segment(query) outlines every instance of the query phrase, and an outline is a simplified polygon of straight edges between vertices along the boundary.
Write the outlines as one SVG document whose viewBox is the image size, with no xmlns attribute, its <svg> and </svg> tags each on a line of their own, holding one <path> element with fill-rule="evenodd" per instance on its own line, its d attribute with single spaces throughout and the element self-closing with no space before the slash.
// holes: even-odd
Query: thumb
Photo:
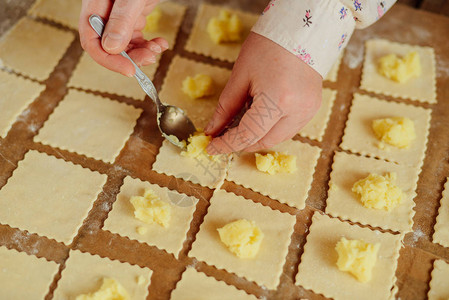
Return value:
<svg viewBox="0 0 449 300">
<path fill-rule="evenodd" d="M 105 51 L 111 54 L 117 54 L 125 50 L 131 39 L 136 21 L 144 8 L 145 0 L 116 0 L 113 5 L 111 12 L 108 19 L 102 39 L 102 46 Z"/>
</svg>

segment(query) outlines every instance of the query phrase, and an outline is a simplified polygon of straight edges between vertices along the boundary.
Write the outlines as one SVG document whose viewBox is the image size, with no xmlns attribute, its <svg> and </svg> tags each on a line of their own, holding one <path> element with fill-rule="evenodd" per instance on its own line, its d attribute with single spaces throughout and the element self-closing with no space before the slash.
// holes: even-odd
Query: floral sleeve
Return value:
<svg viewBox="0 0 449 300">
<path fill-rule="evenodd" d="M 330 69 L 340 53 L 345 47 L 355 28 L 365 28 L 377 20 L 394 4 L 395 0 L 271 0 L 252 30 L 254 32 L 265 36 L 288 50 L 313 68 L 324 77 Z"/>
</svg>

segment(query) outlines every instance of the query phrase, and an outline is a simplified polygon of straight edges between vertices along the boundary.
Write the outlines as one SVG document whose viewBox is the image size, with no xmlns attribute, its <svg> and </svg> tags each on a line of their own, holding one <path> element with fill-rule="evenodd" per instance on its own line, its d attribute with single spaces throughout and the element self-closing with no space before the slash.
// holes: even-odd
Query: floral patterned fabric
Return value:
<svg viewBox="0 0 449 300">
<path fill-rule="evenodd" d="M 282 46 L 313 68 L 324 77 L 331 68 L 340 53 L 346 46 L 354 30 L 364 28 L 377 21 L 394 4 L 396 0 L 271 0 L 252 30 L 254 32 L 264 36 Z"/>
</svg>

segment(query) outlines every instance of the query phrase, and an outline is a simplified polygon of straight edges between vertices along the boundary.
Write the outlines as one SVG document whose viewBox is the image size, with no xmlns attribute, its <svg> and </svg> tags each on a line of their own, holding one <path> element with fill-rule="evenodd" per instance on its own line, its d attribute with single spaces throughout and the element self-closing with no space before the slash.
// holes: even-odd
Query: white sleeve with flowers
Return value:
<svg viewBox="0 0 449 300">
<path fill-rule="evenodd" d="M 344 49 L 354 30 L 364 28 L 375 22 L 394 4 L 396 0 L 271 0 L 252 30 L 252 31 L 268 38 L 288 50 L 313 68 L 324 77 L 330 69 L 340 53 Z"/>
</svg>

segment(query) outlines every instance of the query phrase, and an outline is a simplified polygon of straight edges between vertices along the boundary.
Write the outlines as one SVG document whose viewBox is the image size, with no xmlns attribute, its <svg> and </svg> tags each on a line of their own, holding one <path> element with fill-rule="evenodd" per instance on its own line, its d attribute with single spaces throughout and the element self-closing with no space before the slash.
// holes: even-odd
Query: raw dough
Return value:
<svg viewBox="0 0 449 300">
<path fill-rule="evenodd" d="M 304 208 L 308 192 L 312 183 L 314 170 L 321 151 L 318 147 L 292 140 L 288 140 L 268 150 L 271 151 L 276 151 L 296 156 L 297 170 L 295 173 L 280 173 L 275 175 L 271 175 L 260 171 L 256 168 L 254 153 L 244 153 L 234 154 L 226 179 L 253 190 L 278 201 L 300 209 Z"/>
<path fill-rule="evenodd" d="M 332 109 L 336 96 L 337 92 L 326 88 L 322 89 L 322 101 L 321 106 L 317 113 L 309 123 L 300 130 L 299 134 L 302 136 L 317 140 L 321 142 L 325 133 Z"/>
<path fill-rule="evenodd" d="M 336 217 L 351 221 L 391 230 L 407 232 L 412 231 L 415 202 L 413 200 L 416 195 L 416 191 L 419 169 L 407 166 L 400 166 L 394 163 L 384 161 L 340 152 L 335 154 L 330 180 L 337 188 L 330 188 L 328 192 L 328 196 L 326 208 L 326 213 Z M 352 192 L 352 188 L 355 182 L 366 177 L 370 173 L 385 174 L 391 172 L 397 173 L 397 179 L 396 184 L 403 192 L 403 198 L 401 203 L 397 207 L 390 211 L 371 209 L 364 207 L 356 194 Z"/>
<path fill-rule="evenodd" d="M 344 54 L 344 51 L 341 51 L 340 53 L 329 72 L 327 74 L 324 79 L 325 80 L 332 82 L 336 82 L 337 80 L 338 73 L 342 58 Z"/>
<path fill-rule="evenodd" d="M 162 12 L 162 15 L 158 25 L 158 30 L 154 32 L 147 32 L 143 31 L 144 37 L 146 39 L 152 39 L 157 37 L 161 37 L 167 40 L 169 45 L 169 49 L 173 49 L 176 41 L 177 34 L 181 25 L 187 7 L 183 5 L 169 1 L 165 1 L 158 5 Z"/>
<path fill-rule="evenodd" d="M 29 80 L 23 79 L 23 78 L 0 70 L 0 137 L 4 138 L 17 118 L 26 107 L 37 98 L 40 93 L 45 89 L 45 86 Z"/>
<path fill-rule="evenodd" d="M 273 290 L 278 286 L 285 261 L 291 236 L 296 219 L 294 216 L 274 210 L 261 204 L 222 190 L 215 190 L 214 194 L 210 201 L 210 206 L 190 251 L 189 256 L 205 262 L 218 268 L 230 272 Z M 253 259 L 242 259 L 233 254 L 220 240 L 217 230 L 227 224 L 238 219 L 244 219 L 253 220 L 264 234 L 264 238 L 257 256 Z"/>
<path fill-rule="evenodd" d="M 299 271 L 296 277 L 296 283 L 307 289 L 323 295 L 328 298 L 349 300 L 353 299 L 376 300 L 389 299 L 395 280 L 395 273 L 403 235 L 395 235 L 369 229 L 343 222 L 338 219 L 329 217 L 318 212 L 315 212 L 301 259 L 299 266 Z M 380 243 L 379 255 L 375 266 L 372 272 L 372 279 L 367 283 L 361 283 L 350 274 L 339 270 L 336 265 L 338 257 L 335 246 L 342 236 L 348 239 L 361 239 L 371 244 Z"/>
<path fill-rule="evenodd" d="M 421 167 L 424 159 L 430 125 L 431 114 L 431 110 L 406 104 L 386 101 L 360 94 L 354 94 L 354 98 L 341 145 L 341 148 L 364 155 L 380 158 L 406 165 Z M 385 149 L 378 149 L 379 140 L 376 138 L 371 125 L 373 120 L 385 118 L 389 117 L 409 117 L 414 123 L 416 134 L 416 138 L 411 144 L 409 149 L 400 149 L 393 146 L 385 145 Z"/>
<path fill-rule="evenodd" d="M 449 178 L 447 178 L 446 184 L 445 184 L 440 206 L 434 229 L 433 241 L 445 247 L 449 248 Z"/>
<path fill-rule="evenodd" d="M 449 286 L 448 282 L 449 274 L 449 264 L 443 260 L 439 259 L 434 261 L 434 268 L 431 275 L 432 278 L 430 282 L 430 289 L 428 293 L 428 300 L 443 300 L 449 299 Z"/>
<path fill-rule="evenodd" d="M 61 279 L 57 282 L 57 287 L 54 292 L 54 300 L 68 299 L 72 299 L 81 294 L 91 293 L 98 290 L 101 287 L 104 277 L 113 278 L 125 288 L 132 300 L 142 300 L 146 299 L 148 292 L 148 287 L 152 271 L 147 268 L 142 268 L 136 265 L 132 265 L 107 258 L 102 258 L 97 255 L 93 255 L 76 250 L 71 250 L 61 275 Z M 135 279 L 142 275 L 145 279 L 145 284 L 139 285 Z"/>
<path fill-rule="evenodd" d="M 161 100 L 166 103 L 177 106 L 184 110 L 191 119 L 197 129 L 203 129 L 207 124 L 215 111 L 218 101 L 218 99 L 230 76 L 231 71 L 226 69 L 198 62 L 177 56 L 175 56 L 169 68 L 159 95 Z M 195 100 L 192 99 L 182 91 L 182 81 L 188 76 L 194 76 L 197 74 L 203 74 L 211 76 L 214 82 L 214 87 L 215 91 L 214 95 Z"/>
<path fill-rule="evenodd" d="M 31 77 L 41 81 L 47 79 L 74 39 L 73 33 L 57 29 L 53 27 L 27 18 L 22 18 L 0 41 L 0 57 L 6 67 L 11 69 L 17 72 Z"/>
<path fill-rule="evenodd" d="M 136 179 L 127 176 L 114 204 L 104 224 L 103 229 L 129 238 L 144 243 L 155 246 L 168 252 L 173 254 L 177 257 L 180 250 L 181 250 L 192 220 L 198 199 L 168 189 L 163 187 Z M 159 196 L 161 200 L 171 203 L 171 215 L 170 226 L 165 228 L 156 224 L 147 224 L 140 221 L 133 216 L 133 207 L 129 200 L 133 195 L 141 195 L 146 189 L 151 189 Z M 143 235 L 139 234 L 135 229 L 143 226 L 147 231 Z"/>
<path fill-rule="evenodd" d="M 48 261 L 44 258 L 39 258 L 29 255 L 24 252 L 19 252 L 13 249 L 9 250 L 4 246 L 0 246 L 0 290 L 2 299 L 15 299 L 38 300 L 44 299 L 55 276 L 59 269 L 59 265 L 52 261 Z"/>
<path fill-rule="evenodd" d="M 366 41 L 365 59 L 362 73 L 361 88 L 371 92 L 379 93 L 396 97 L 405 98 L 422 102 L 436 103 L 436 77 L 435 56 L 433 48 L 396 43 L 385 40 L 376 39 Z M 378 59 L 389 54 L 396 54 L 402 57 L 411 51 L 415 51 L 419 53 L 421 64 L 421 75 L 413 78 L 404 83 L 399 83 L 385 77 L 378 72 Z"/>
<path fill-rule="evenodd" d="M 74 90 L 69 90 L 68 94 L 56 108 L 34 139 L 35 142 L 40 142 L 55 147 L 91 157 L 107 162 L 112 163 L 118 155 L 133 131 L 137 120 L 140 115 L 142 110 L 129 105 L 98 96 Z"/>
<path fill-rule="evenodd" d="M 171 300 L 176 300 L 197 299 L 200 294 L 202 299 L 213 300 L 257 300 L 258 298 L 252 295 L 247 295 L 244 290 L 239 290 L 233 286 L 229 285 L 222 281 L 217 281 L 212 277 L 208 276 L 203 273 L 197 272 L 194 268 L 188 267 L 182 276 L 182 279 L 177 284 L 175 289 L 171 294 Z"/>
<path fill-rule="evenodd" d="M 37 0 L 28 12 L 30 15 L 46 19 L 57 22 L 74 29 L 78 29 L 78 24 L 80 16 L 81 10 L 81 4 L 82 0 Z"/>
<path fill-rule="evenodd" d="M 106 181 L 107 176 L 51 156 L 30 150 L 20 162 L 5 186 L 0 191 L 0 223 L 38 234 L 68 245 L 72 242 L 97 197 Z"/>
<path fill-rule="evenodd" d="M 242 35 L 242 40 L 241 42 L 217 44 L 211 39 L 206 29 L 210 19 L 219 15 L 219 12 L 225 7 L 207 4 L 202 4 L 199 8 L 197 14 L 191 33 L 185 47 L 186 50 L 195 53 L 226 61 L 233 62 L 236 60 L 241 48 L 242 43 L 245 40 L 251 29 L 258 19 L 258 15 L 257 15 L 236 10 L 229 9 L 230 12 L 237 14 L 241 21 L 243 26 Z"/>
<path fill-rule="evenodd" d="M 81 57 L 80 61 L 76 67 L 68 84 L 69 87 L 74 87 L 86 90 L 98 91 L 111 94 L 115 94 L 136 99 L 137 100 L 144 100 L 146 95 L 135 78 L 129 78 L 121 74 L 109 70 L 95 62 L 85 51 Z M 157 62 L 147 66 L 141 67 L 141 70 L 152 80 L 159 64 L 160 56 L 157 56 Z"/>
<path fill-rule="evenodd" d="M 175 146 L 166 140 L 164 140 L 152 168 L 157 172 L 172 176 L 211 188 L 218 188 L 223 184 L 226 173 L 226 169 L 229 160 L 228 156 L 222 156 L 218 159 L 209 159 L 203 155 L 199 158 L 193 158 L 180 155 L 182 151 L 179 147 Z"/>
</svg>

